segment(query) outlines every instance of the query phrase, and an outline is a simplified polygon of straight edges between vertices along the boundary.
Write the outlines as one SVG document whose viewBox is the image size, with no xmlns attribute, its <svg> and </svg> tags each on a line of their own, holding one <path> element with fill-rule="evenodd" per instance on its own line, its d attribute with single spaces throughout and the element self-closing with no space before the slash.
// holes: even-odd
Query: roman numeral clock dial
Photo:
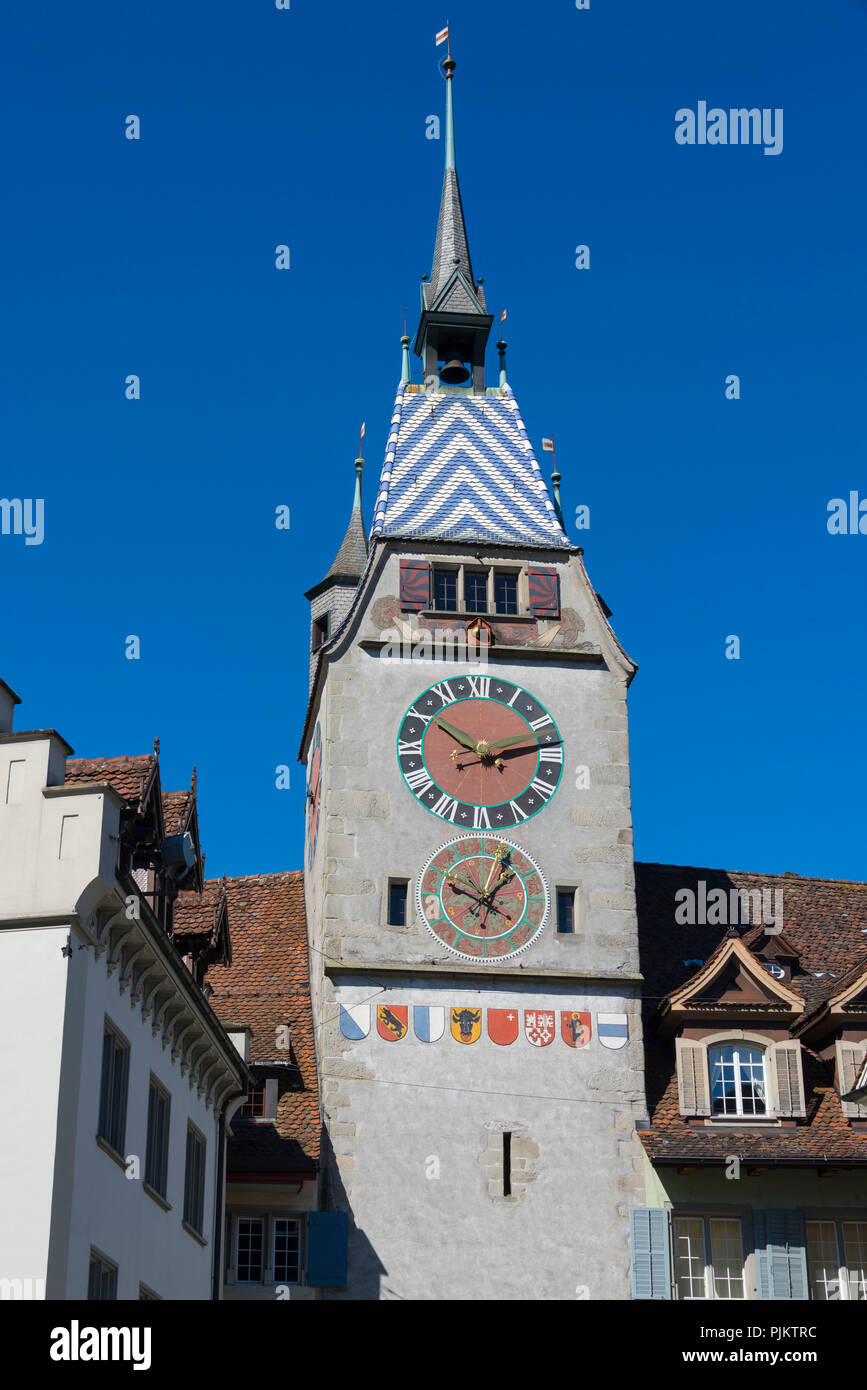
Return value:
<svg viewBox="0 0 867 1390">
<path fill-rule="evenodd" d="M 563 772 L 564 752 L 560 732 L 551 715 L 536 697 L 516 684 L 486 676 L 465 676 L 439 682 L 422 692 L 402 718 L 397 743 L 398 764 L 406 784 L 421 805 L 441 819 L 463 829 L 499 831 L 517 827 L 544 809 L 556 791 Z"/>
</svg>

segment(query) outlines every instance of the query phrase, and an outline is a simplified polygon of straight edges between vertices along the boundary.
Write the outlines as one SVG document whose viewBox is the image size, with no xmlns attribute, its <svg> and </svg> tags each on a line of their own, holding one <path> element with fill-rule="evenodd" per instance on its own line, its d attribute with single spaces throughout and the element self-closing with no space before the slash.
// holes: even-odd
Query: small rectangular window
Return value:
<svg viewBox="0 0 867 1390">
<path fill-rule="evenodd" d="M 117 1267 L 95 1251 L 91 1249 L 88 1284 L 88 1301 L 117 1301 Z"/>
<path fill-rule="evenodd" d="M 323 645 L 327 640 L 329 636 L 330 622 L 330 614 L 326 613 L 313 620 L 312 646 L 314 651 Z"/>
<path fill-rule="evenodd" d="M 408 883 L 404 880 L 390 880 L 389 887 L 388 922 L 391 925 L 406 926 L 406 916 L 408 889 Z"/>
<path fill-rule="evenodd" d="M 145 1182 L 162 1197 L 166 1197 L 169 1142 L 170 1097 L 152 1075 L 150 1082 L 148 1104 Z"/>
<path fill-rule="evenodd" d="M 516 575 L 497 573 L 494 577 L 494 590 L 495 612 L 502 615 L 516 615 L 518 611 L 518 581 Z"/>
<path fill-rule="evenodd" d="M 187 1131 L 185 1168 L 184 1221 L 201 1236 L 203 1230 L 206 1143 L 204 1138 L 191 1124 Z"/>
<path fill-rule="evenodd" d="M 301 1233 L 299 1220 L 275 1218 L 273 1224 L 273 1275 L 275 1283 L 293 1284 L 300 1281 Z"/>
<path fill-rule="evenodd" d="M 484 613 L 488 611 L 488 598 L 487 594 L 488 576 L 486 572 L 466 571 L 464 580 L 465 611 L 472 613 Z"/>
<path fill-rule="evenodd" d="M 574 917 L 575 889 L 557 889 L 557 933 L 574 933 Z"/>
<path fill-rule="evenodd" d="M 264 1261 L 264 1218 L 237 1218 L 236 1283 L 261 1283 L 263 1279 Z"/>
<path fill-rule="evenodd" d="M 434 573 L 434 607 L 436 611 L 447 612 L 457 611 L 457 572 L 452 570 L 444 570 L 436 569 Z"/>
<path fill-rule="evenodd" d="M 246 1100 L 237 1112 L 238 1118 L 263 1118 L 266 1113 L 265 1100 L 266 1084 L 263 1080 L 262 1084 L 249 1088 Z"/>
<path fill-rule="evenodd" d="M 120 1154 L 124 1151 L 129 1069 L 129 1046 L 106 1020 L 103 1047 L 98 1135 Z"/>
<path fill-rule="evenodd" d="M 504 1196 L 511 1196 L 511 1144 L 512 1134 L 508 1131 L 504 1131 L 502 1136 L 503 1142 L 503 1190 Z"/>
</svg>

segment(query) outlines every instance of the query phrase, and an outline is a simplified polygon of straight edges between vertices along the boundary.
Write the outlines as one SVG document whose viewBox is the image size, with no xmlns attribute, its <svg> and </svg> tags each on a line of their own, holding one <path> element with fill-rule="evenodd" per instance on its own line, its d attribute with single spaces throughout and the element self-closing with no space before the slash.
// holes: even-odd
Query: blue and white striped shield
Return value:
<svg viewBox="0 0 867 1390">
<path fill-rule="evenodd" d="M 443 1036 L 445 1024 L 445 1008 L 437 1006 L 413 1006 L 413 1021 L 415 1034 L 423 1042 L 434 1042 Z"/>
<path fill-rule="evenodd" d="M 364 1004 L 353 1006 L 345 1006 L 340 1004 L 340 1029 L 343 1036 L 350 1040 L 360 1040 L 368 1035 L 370 1027 L 370 1004 Z"/>
<path fill-rule="evenodd" d="M 597 1018 L 597 1035 L 601 1044 L 610 1049 L 618 1049 L 624 1046 L 628 1040 L 628 1022 L 626 1013 L 598 1013 Z"/>
</svg>

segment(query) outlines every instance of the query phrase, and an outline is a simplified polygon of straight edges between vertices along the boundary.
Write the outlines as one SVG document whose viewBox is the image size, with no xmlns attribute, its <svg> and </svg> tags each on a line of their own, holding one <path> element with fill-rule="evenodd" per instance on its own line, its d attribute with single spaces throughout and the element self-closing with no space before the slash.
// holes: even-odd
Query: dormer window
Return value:
<svg viewBox="0 0 867 1390">
<path fill-rule="evenodd" d="M 312 631 L 312 648 L 315 652 L 328 640 L 330 624 L 330 614 L 326 613 L 313 620 Z"/>
<path fill-rule="evenodd" d="M 767 1093 L 763 1052 L 760 1048 L 743 1044 L 730 1044 L 711 1048 L 707 1051 L 711 1083 L 712 1113 L 716 1115 L 753 1116 L 767 1114 Z"/>
</svg>

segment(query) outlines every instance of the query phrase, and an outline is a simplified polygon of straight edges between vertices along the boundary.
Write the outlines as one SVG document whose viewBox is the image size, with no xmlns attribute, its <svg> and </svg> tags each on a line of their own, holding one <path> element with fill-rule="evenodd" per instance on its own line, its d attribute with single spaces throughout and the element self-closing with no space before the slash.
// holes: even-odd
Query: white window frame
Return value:
<svg viewBox="0 0 867 1390">
<path fill-rule="evenodd" d="M 692 1212 L 674 1212 L 672 1216 L 673 1250 L 673 1284 L 679 1301 L 719 1301 L 744 1302 L 748 1300 L 748 1287 L 746 1273 L 746 1261 L 744 1245 L 743 1220 L 740 1215 L 708 1215 Z M 734 1222 L 738 1229 L 742 1293 L 740 1297 L 723 1297 L 716 1292 L 716 1275 L 714 1267 L 710 1224 L 713 1220 Z M 679 1259 L 678 1243 L 681 1238 L 678 1232 L 680 1222 L 700 1222 L 702 1230 L 702 1246 L 704 1294 L 683 1295 L 680 1290 Z"/>
<path fill-rule="evenodd" d="M 499 564 L 482 565 L 462 562 L 441 562 L 431 561 L 431 602 L 429 611 L 438 616 L 458 618 L 472 618 L 501 619 L 508 622 L 510 618 L 526 618 L 530 615 L 528 582 L 525 569 L 517 565 Z M 515 614 L 499 614 L 495 607 L 495 575 L 506 575 L 516 580 L 517 610 Z M 438 609 L 436 605 L 436 584 L 435 575 L 437 571 L 448 571 L 456 575 L 456 608 L 452 610 Z M 486 574 L 486 608 L 484 612 L 470 611 L 466 608 L 466 573 Z"/>
<path fill-rule="evenodd" d="M 770 1070 L 768 1066 L 768 1046 L 750 1040 L 732 1038 L 707 1041 L 706 1049 L 710 1118 L 716 1121 L 739 1119 L 763 1120 L 773 1116 L 774 1112 L 770 1082 Z M 739 1051 L 741 1047 L 761 1054 L 762 1078 L 764 1093 L 764 1110 L 749 1112 L 744 1109 L 741 1082 Z M 735 1051 L 733 1060 L 736 1110 L 717 1111 L 714 1107 L 714 1068 L 713 1051 L 730 1046 Z"/>
<path fill-rule="evenodd" d="M 258 1208 L 251 1211 L 237 1210 L 231 1213 L 231 1247 L 233 1263 L 229 1271 L 231 1284 L 243 1287 L 272 1287 L 278 1285 L 293 1287 L 305 1286 L 306 1280 L 305 1254 L 306 1250 L 306 1221 L 302 1212 L 284 1212 Z M 262 1228 L 262 1279 L 239 1279 L 238 1274 L 240 1221 L 259 1221 Z M 276 1222 L 284 1220 L 295 1224 L 298 1230 L 299 1249 L 298 1254 L 298 1278 L 294 1280 L 284 1278 L 276 1279 L 274 1271 L 274 1254 L 276 1246 Z"/>
<path fill-rule="evenodd" d="M 816 1216 L 805 1218 L 805 1230 L 807 1258 L 808 1283 L 811 1301 L 857 1301 L 864 1302 L 867 1297 L 867 1220 L 846 1216 L 841 1217 Z M 827 1277 L 820 1279 L 814 1278 L 814 1267 L 810 1255 L 810 1242 L 809 1235 L 811 1226 L 832 1226 L 834 1235 L 836 1259 L 837 1279 L 829 1281 Z M 865 1227 L 865 1234 L 863 1243 L 865 1250 L 864 1279 L 858 1281 L 859 1285 L 863 1283 L 865 1288 L 865 1299 L 852 1298 L 850 1271 L 847 1261 L 848 1255 L 843 1229 L 847 1224 Z M 817 1284 L 823 1284 L 826 1290 L 832 1285 L 836 1285 L 837 1297 L 830 1299 L 819 1299 L 815 1297 L 814 1289 Z"/>
</svg>

